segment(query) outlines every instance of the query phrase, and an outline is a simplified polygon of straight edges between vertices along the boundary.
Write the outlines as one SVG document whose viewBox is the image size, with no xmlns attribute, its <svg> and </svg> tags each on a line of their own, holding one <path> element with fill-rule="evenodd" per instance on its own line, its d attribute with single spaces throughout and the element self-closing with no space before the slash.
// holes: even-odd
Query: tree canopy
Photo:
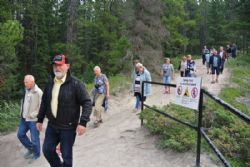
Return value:
<svg viewBox="0 0 250 167">
<path fill-rule="evenodd" d="M 239 49 L 246 52 L 249 48 L 250 38 L 249 28 L 250 30 L 250 2 L 245 0 L 148 0 L 129 1 L 123 0 L 60 0 L 38 1 L 34 0 L 26 1 L 9 0 L 11 1 L 0 0 L 0 94 L 1 99 L 15 99 L 23 86 L 22 81 L 25 74 L 33 74 L 41 88 L 46 83 L 50 69 L 50 60 L 55 54 L 64 53 L 69 57 L 72 67 L 74 75 L 86 82 L 91 82 L 93 77 L 92 68 L 96 65 L 100 65 L 104 72 L 109 75 L 115 75 L 122 72 L 128 72 L 133 57 L 139 57 L 144 64 L 153 72 L 157 72 L 156 66 L 160 64 L 163 57 L 174 57 L 186 54 L 200 54 L 203 45 L 217 48 L 221 45 L 224 46 L 231 43 L 236 43 Z"/>
</svg>

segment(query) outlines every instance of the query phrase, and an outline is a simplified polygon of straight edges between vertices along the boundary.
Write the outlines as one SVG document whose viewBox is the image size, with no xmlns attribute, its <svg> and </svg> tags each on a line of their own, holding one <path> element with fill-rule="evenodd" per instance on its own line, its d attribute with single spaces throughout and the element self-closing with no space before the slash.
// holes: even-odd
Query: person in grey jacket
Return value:
<svg viewBox="0 0 250 167">
<path fill-rule="evenodd" d="M 26 75 L 24 78 L 25 92 L 21 105 L 20 123 L 17 135 L 18 138 L 23 145 L 28 151 L 27 152 L 24 156 L 27 159 L 35 160 L 35 159 L 39 158 L 40 154 L 40 145 L 39 132 L 36 128 L 37 115 L 38 115 L 39 110 L 41 102 L 42 95 L 43 93 L 41 89 L 35 84 L 35 80 L 33 76 L 31 75 Z M 30 131 L 31 138 L 28 137 L 27 134 L 28 131 Z"/>
</svg>

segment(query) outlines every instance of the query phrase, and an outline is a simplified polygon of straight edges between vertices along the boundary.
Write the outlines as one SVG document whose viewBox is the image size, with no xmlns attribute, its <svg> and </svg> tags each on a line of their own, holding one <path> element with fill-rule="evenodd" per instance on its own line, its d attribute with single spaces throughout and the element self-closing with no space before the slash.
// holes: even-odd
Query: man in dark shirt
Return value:
<svg viewBox="0 0 250 167">
<path fill-rule="evenodd" d="M 49 163 L 53 167 L 72 167 L 73 161 L 72 154 L 73 150 L 72 148 L 75 140 L 76 134 L 81 135 L 86 131 L 86 125 L 89 120 L 92 108 L 92 103 L 84 85 L 84 84 L 70 74 L 70 65 L 65 55 L 61 54 L 54 57 L 52 62 L 53 64 L 53 71 L 54 73 L 46 85 L 42 99 L 42 101 L 38 116 L 38 120 L 36 125 L 38 130 L 41 131 L 42 129 L 42 125 L 45 115 L 48 119 L 48 125 L 46 131 L 45 138 L 43 146 L 43 152 L 45 157 Z M 56 152 L 56 146 L 60 143 L 63 161 L 62 164 Z M 80 109 L 82 106 L 82 112 L 80 117 Z"/>
</svg>

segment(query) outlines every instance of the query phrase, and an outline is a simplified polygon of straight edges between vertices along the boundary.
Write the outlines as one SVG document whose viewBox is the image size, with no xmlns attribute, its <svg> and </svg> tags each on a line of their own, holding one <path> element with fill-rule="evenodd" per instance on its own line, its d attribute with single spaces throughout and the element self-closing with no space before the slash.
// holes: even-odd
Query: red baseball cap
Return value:
<svg viewBox="0 0 250 167">
<path fill-rule="evenodd" d="M 64 64 L 68 64 L 68 61 L 65 55 L 63 54 L 58 55 L 54 56 L 52 63 L 52 64 L 56 64 L 60 65 Z"/>
</svg>

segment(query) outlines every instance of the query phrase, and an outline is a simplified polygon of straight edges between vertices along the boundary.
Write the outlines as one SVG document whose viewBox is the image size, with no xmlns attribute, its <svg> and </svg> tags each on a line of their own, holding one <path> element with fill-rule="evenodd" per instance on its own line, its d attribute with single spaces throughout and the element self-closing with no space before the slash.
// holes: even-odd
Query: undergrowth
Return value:
<svg viewBox="0 0 250 167">
<path fill-rule="evenodd" d="M 14 102 L 1 102 L 0 105 L 0 132 L 1 134 L 9 132 L 15 130 L 17 127 L 19 122 L 20 106 L 18 103 Z"/>
</svg>

